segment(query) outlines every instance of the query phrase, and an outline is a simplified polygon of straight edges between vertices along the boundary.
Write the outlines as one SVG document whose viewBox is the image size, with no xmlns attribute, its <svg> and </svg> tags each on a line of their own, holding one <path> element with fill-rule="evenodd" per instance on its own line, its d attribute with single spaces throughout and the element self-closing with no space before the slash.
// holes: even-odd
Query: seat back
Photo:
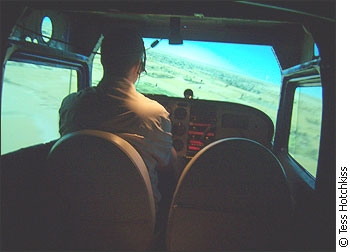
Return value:
<svg viewBox="0 0 350 252">
<path fill-rule="evenodd" d="M 56 189 L 56 197 L 50 209 L 55 209 L 52 224 L 55 228 L 53 234 L 60 238 L 58 248 L 64 250 L 139 250 L 148 248 L 153 236 L 155 221 L 155 205 L 149 177 L 147 169 L 140 155 L 128 142 L 113 134 L 95 130 L 84 130 L 63 136 L 52 148 L 48 156 L 48 168 L 53 179 L 52 183 Z"/>
<path fill-rule="evenodd" d="M 196 154 L 186 167 L 179 180 L 172 202 L 169 215 L 166 240 L 168 249 L 172 251 L 177 250 L 189 250 L 193 251 L 206 250 L 262 250 L 281 249 L 286 246 L 287 238 L 286 230 L 288 229 L 292 210 L 291 196 L 283 169 L 275 156 L 264 146 L 251 140 L 239 138 L 230 138 L 219 140 L 209 145 Z"/>
</svg>

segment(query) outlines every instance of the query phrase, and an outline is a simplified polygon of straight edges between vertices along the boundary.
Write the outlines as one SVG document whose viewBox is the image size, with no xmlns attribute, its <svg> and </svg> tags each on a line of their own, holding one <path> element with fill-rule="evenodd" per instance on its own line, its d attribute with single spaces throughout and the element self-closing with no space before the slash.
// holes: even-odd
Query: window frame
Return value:
<svg viewBox="0 0 350 252">
<path fill-rule="evenodd" d="M 4 76 L 7 62 L 10 61 L 26 63 L 45 66 L 75 70 L 77 73 L 77 89 L 78 91 L 84 88 L 88 87 L 91 73 L 91 69 L 89 65 L 89 58 L 82 55 L 64 51 L 59 50 L 54 48 L 44 47 L 43 46 L 21 41 L 9 40 L 9 48 L 6 53 L 2 67 L 1 84 L 1 107 L 3 101 L 2 96 Z"/>
<path fill-rule="evenodd" d="M 4 57 L 2 68 L 1 80 L 0 101 L 2 104 L 2 91 L 4 74 L 7 61 L 14 61 L 27 63 L 44 65 L 49 66 L 73 69 L 77 71 L 77 81 L 78 85 L 77 89 L 78 91 L 87 87 L 89 87 L 89 83 L 91 80 L 91 59 L 83 55 L 60 50 L 53 48 L 43 46 L 24 41 L 9 39 L 8 48 Z"/>
<path fill-rule="evenodd" d="M 316 170 L 316 176 L 314 177 L 301 163 L 297 161 L 297 159 L 292 156 L 289 151 L 289 145 L 290 135 L 292 123 L 292 114 L 291 112 L 290 123 L 290 127 L 288 134 L 287 151 L 289 157 L 295 162 L 310 176 L 315 180 L 316 180 L 317 176 L 317 168 Z M 310 85 L 298 84 L 294 86 L 293 103 L 295 99 L 295 93 L 297 88 L 310 87 L 322 87 L 322 85 L 318 85 L 316 84 Z M 322 141 L 319 141 L 318 156 L 319 158 L 320 147 L 320 142 Z M 322 120 L 321 123 L 320 134 L 321 136 L 322 124 Z M 317 166 L 318 168 L 318 165 L 319 159 L 317 161 Z M 292 107 L 292 112 L 293 110 L 293 105 Z"/>
<path fill-rule="evenodd" d="M 28 42 L 18 41 L 14 40 L 10 40 L 11 50 L 7 50 L 7 54 L 4 62 L 3 69 L 5 69 L 7 61 L 13 61 L 54 67 L 61 68 L 72 69 L 77 71 L 77 81 L 78 85 L 77 90 L 80 90 L 84 88 L 88 87 L 88 82 L 90 78 L 91 73 L 89 65 L 89 58 L 83 55 L 78 54 L 60 50 L 54 48 L 46 47 Z M 1 88 L 3 83 L 2 84 L 3 78 L 1 82 Z"/>
<path fill-rule="evenodd" d="M 289 163 L 295 173 L 313 189 L 315 190 L 315 188 L 317 177 L 316 173 L 316 178 L 311 175 L 297 160 L 290 155 L 288 149 L 291 125 L 293 106 L 296 88 L 301 87 L 317 87 L 322 86 L 320 71 L 320 59 L 316 59 L 309 62 L 282 71 L 283 77 L 280 102 L 276 124 L 276 131 L 273 149 L 273 152 L 282 159 Z M 321 128 L 321 132 L 322 130 L 323 118 L 322 117 Z M 317 164 L 317 172 L 319 165 L 319 158 Z M 322 105 L 324 102 L 322 96 Z"/>
</svg>

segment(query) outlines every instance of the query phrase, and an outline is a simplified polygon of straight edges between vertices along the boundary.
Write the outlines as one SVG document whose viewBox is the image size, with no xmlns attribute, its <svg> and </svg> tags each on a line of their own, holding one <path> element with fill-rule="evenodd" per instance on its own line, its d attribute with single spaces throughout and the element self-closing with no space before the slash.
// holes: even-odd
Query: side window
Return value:
<svg viewBox="0 0 350 252">
<path fill-rule="evenodd" d="M 75 70 L 17 62 L 8 61 L 5 68 L 2 92 L 1 117 L 1 154 L 3 154 L 36 144 L 43 143 L 59 138 L 58 123 L 59 118 L 58 112 L 62 99 L 70 93 L 77 91 L 77 71 Z"/>
<path fill-rule="evenodd" d="M 319 56 L 319 50 L 317 45 L 315 42 L 314 47 L 314 56 L 317 57 Z"/>
<path fill-rule="evenodd" d="M 322 87 L 297 87 L 295 92 L 293 105 L 291 125 L 288 148 L 289 154 L 313 176 L 316 177 L 320 140 L 322 113 Z"/>
<path fill-rule="evenodd" d="M 103 76 L 103 67 L 101 63 L 101 55 L 98 53 L 100 53 L 100 49 L 99 47 L 98 52 L 95 56 L 93 61 L 92 74 L 92 86 L 97 86 L 98 82 L 99 83 Z"/>
</svg>

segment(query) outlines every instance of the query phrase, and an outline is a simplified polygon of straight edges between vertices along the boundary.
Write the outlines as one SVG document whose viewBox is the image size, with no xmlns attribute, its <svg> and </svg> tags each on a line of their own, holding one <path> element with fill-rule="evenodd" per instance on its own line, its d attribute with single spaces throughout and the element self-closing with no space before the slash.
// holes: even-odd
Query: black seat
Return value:
<svg viewBox="0 0 350 252">
<path fill-rule="evenodd" d="M 192 251 L 207 250 L 270 250 L 287 248 L 289 223 L 292 212 L 292 202 L 284 171 L 276 157 L 264 146 L 251 140 L 239 138 L 230 138 L 217 141 L 209 145 L 195 155 L 186 167 L 179 180 L 170 209 L 167 231 L 167 246 L 169 250 L 188 250 Z"/>
<path fill-rule="evenodd" d="M 155 205 L 147 169 L 139 153 L 127 142 L 114 134 L 93 130 L 84 130 L 63 136 L 52 148 L 48 157 L 48 168 L 53 179 L 52 183 L 56 189 L 55 198 L 51 205 L 52 217 L 53 236 L 59 237 L 56 248 L 66 250 L 140 250 L 148 248 L 153 237 L 155 222 Z"/>
</svg>

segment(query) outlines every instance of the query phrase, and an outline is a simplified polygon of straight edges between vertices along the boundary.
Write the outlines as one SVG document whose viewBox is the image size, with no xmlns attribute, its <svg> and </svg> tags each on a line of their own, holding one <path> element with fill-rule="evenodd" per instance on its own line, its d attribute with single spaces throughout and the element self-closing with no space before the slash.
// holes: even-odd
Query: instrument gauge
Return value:
<svg viewBox="0 0 350 252">
<path fill-rule="evenodd" d="M 186 118 L 187 114 L 187 112 L 185 108 L 177 108 L 174 112 L 175 119 L 182 120 Z"/>
</svg>

